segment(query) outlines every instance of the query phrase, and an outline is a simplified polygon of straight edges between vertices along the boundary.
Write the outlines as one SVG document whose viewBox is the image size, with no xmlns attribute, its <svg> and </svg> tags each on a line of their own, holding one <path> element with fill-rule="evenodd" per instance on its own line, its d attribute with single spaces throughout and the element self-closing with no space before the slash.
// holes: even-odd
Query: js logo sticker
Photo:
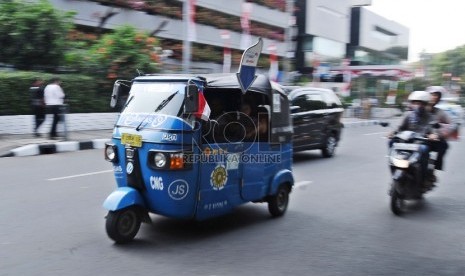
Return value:
<svg viewBox="0 0 465 276">
<path fill-rule="evenodd" d="M 214 190 L 222 190 L 224 187 L 227 181 L 228 175 L 227 171 L 224 165 L 219 165 L 212 171 L 210 179 L 211 185 Z"/>
<path fill-rule="evenodd" d="M 175 180 L 169 185 L 168 189 L 168 193 L 171 198 L 175 200 L 180 200 L 184 199 L 187 195 L 189 191 L 189 188 L 187 182 L 183 180 Z"/>
</svg>

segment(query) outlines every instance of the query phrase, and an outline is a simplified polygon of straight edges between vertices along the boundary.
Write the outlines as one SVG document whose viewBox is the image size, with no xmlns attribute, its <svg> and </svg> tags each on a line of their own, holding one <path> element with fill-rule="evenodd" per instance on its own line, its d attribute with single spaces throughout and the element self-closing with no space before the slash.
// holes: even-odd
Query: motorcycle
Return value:
<svg viewBox="0 0 465 276">
<path fill-rule="evenodd" d="M 392 177 L 392 181 L 389 193 L 391 198 L 390 205 L 392 212 L 396 215 L 401 215 L 405 212 L 407 200 L 419 200 L 423 198 L 423 194 L 431 190 L 435 187 L 436 178 L 434 176 L 434 164 L 437 153 L 429 151 L 430 145 L 435 141 L 424 137 L 424 135 L 411 131 L 402 131 L 394 135 L 391 141 L 392 145 L 389 152 L 389 164 Z"/>
</svg>

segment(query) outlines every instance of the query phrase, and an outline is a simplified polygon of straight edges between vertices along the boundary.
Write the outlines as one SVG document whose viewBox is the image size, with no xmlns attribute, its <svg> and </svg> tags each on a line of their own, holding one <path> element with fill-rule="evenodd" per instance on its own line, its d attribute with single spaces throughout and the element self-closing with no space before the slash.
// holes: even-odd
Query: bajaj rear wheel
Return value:
<svg viewBox="0 0 465 276">
<path fill-rule="evenodd" d="M 403 214 L 404 212 L 405 204 L 405 200 L 401 198 L 400 197 L 399 193 L 395 190 L 393 190 L 391 196 L 391 203 L 390 201 L 391 210 L 394 214 L 399 216 Z"/>
<path fill-rule="evenodd" d="M 284 184 L 281 184 L 278 189 L 275 195 L 270 196 L 268 200 L 268 209 L 270 213 L 273 217 L 277 217 L 281 216 L 286 212 L 289 201 L 289 193 L 290 191 L 288 185 Z"/>
<path fill-rule="evenodd" d="M 109 212 L 106 218 L 106 230 L 109 237 L 117 243 L 126 243 L 132 241 L 136 235 L 139 230 L 141 223 L 141 219 L 135 207 L 131 207 L 116 211 L 109 211 Z"/>
</svg>

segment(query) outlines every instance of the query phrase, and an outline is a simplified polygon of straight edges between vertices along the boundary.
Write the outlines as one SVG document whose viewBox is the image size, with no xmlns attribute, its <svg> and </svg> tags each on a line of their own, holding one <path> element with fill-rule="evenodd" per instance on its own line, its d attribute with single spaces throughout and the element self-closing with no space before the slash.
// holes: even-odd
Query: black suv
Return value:
<svg viewBox="0 0 465 276">
<path fill-rule="evenodd" d="M 334 155 L 336 147 L 340 139 L 342 127 L 341 119 L 344 109 L 339 99 L 333 91 L 328 89 L 311 87 L 301 87 L 290 86 L 285 87 L 291 106 L 291 116 L 293 120 L 294 133 L 293 138 L 293 144 L 294 152 L 317 149 L 321 149 L 323 157 L 330 157 Z"/>
</svg>

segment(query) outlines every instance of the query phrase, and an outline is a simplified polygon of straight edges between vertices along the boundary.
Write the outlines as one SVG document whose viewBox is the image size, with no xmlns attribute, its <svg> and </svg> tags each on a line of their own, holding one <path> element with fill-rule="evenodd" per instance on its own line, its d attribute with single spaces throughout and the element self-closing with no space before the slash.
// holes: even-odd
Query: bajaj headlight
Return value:
<svg viewBox="0 0 465 276">
<path fill-rule="evenodd" d="M 166 166 L 167 162 L 167 157 L 164 153 L 158 152 L 153 157 L 153 161 L 156 167 L 159 168 L 164 168 Z"/>
<path fill-rule="evenodd" d="M 105 159 L 108 161 L 113 162 L 117 162 L 117 149 L 115 145 L 111 144 L 106 144 L 105 147 Z"/>
<path fill-rule="evenodd" d="M 187 162 L 185 159 L 185 154 L 181 152 L 159 152 L 155 150 L 151 150 L 148 154 L 148 164 L 152 169 L 179 170 L 188 169 L 192 168 L 192 164 Z"/>
</svg>

